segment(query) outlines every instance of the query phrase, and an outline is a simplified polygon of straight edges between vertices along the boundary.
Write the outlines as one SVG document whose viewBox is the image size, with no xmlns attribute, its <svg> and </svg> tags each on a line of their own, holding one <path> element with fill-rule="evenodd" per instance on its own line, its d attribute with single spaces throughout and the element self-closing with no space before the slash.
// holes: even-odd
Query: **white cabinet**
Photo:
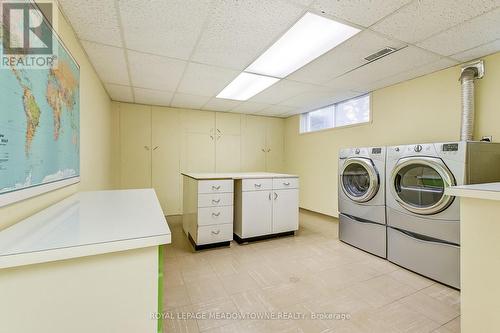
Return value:
<svg viewBox="0 0 500 333">
<path fill-rule="evenodd" d="M 283 190 L 275 190 L 273 194 L 273 233 L 278 233 L 285 232 L 298 229 L 298 208 L 299 194 L 298 189 L 287 189 Z"/>
<path fill-rule="evenodd" d="M 299 187 L 298 178 L 293 178 L 246 179 L 235 180 L 235 218 L 234 231 L 237 242 L 246 241 L 256 237 L 264 237 L 269 235 L 284 234 L 293 234 L 298 228 L 298 224 Z"/>
<path fill-rule="evenodd" d="M 284 165 L 284 123 L 282 119 L 278 118 L 271 118 L 247 115 L 242 117 L 242 169 L 246 171 L 256 171 L 279 172 L 283 171 Z"/>
<path fill-rule="evenodd" d="M 120 188 L 126 189 L 151 188 L 151 108 L 146 106 L 140 106 L 129 104 L 120 104 Z"/>
<path fill-rule="evenodd" d="M 250 223 L 241 224 L 239 228 L 235 228 L 235 233 L 242 238 L 254 237 L 269 234 L 271 234 L 273 230 L 272 221 L 272 191 L 247 191 L 242 193 L 242 197 L 241 199 L 243 203 L 241 213 L 241 221 L 249 222 Z"/>
<path fill-rule="evenodd" d="M 233 179 L 199 180 L 185 175 L 183 182 L 184 191 L 183 196 L 183 204 L 184 208 L 183 219 L 183 229 L 196 250 L 217 246 L 228 246 L 233 237 Z"/>
</svg>

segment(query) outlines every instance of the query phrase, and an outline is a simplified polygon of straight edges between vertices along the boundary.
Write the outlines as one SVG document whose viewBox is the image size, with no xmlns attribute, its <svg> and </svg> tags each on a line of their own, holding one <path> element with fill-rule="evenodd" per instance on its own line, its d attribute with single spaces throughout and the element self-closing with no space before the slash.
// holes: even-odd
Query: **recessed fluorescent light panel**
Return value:
<svg viewBox="0 0 500 333">
<path fill-rule="evenodd" d="M 312 61 L 346 40 L 357 34 L 361 30 L 351 26 L 314 14 L 308 12 L 298 21 L 277 41 L 249 66 L 245 71 L 274 77 L 283 78 Z"/>
<path fill-rule="evenodd" d="M 240 100 L 242 101 L 247 100 L 258 93 L 276 83 L 280 79 L 276 78 L 249 73 L 242 72 L 227 86 L 215 97 L 219 98 L 223 98 L 227 99 Z"/>
</svg>

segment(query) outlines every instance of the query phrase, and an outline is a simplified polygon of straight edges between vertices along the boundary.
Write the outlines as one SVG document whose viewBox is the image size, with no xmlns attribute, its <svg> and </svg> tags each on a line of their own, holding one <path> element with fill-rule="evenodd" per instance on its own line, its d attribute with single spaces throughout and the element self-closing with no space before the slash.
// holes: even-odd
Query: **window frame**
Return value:
<svg viewBox="0 0 500 333">
<path fill-rule="evenodd" d="M 372 104 L 373 102 L 372 93 L 366 93 L 350 98 L 328 105 L 300 114 L 299 125 L 299 135 L 305 134 L 309 134 L 338 129 L 342 129 L 347 128 L 359 126 L 364 126 L 368 125 L 372 123 Z M 343 125 L 339 126 L 335 126 L 336 106 L 343 103 L 353 100 L 358 99 L 364 97 L 369 97 L 369 104 L 368 121 L 361 122 L 353 124 Z M 307 131 L 304 130 L 306 123 L 308 120 L 308 114 L 312 112 L 319 110 L 333 106 L 333 126 L 317 130 Z"/>
</svg>

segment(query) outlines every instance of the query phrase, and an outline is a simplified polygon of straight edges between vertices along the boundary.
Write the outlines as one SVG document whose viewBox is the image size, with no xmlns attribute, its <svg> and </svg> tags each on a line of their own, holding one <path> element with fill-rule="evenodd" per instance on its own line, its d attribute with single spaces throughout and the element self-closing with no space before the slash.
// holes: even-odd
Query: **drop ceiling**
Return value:
<svg viewBox="0 0 500 333">
<path fill-rule="evenodd" d="M 319 107 L 500 51 L 500 0 L 305 0 L 59 0 L 63 12 L 72 25 L 112 100 L 174 107 L 256 114 L 285 117 Z M 306 12 L 311 12 L 360 28 L 362 32 L 308 64 L 274 85 L 244 102 L 214 98 L 218 93 L 272 44 Z M 401 50 L 371 63 L 366 62 L 365 57 L 387 46 Z"/>
</svg>

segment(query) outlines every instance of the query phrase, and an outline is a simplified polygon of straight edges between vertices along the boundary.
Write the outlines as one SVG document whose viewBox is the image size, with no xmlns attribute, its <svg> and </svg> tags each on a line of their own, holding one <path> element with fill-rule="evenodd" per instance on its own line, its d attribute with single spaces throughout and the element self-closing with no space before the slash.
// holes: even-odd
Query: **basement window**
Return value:
<svg viewBox="0 0 500 333">
<path fill-rule="evenodd" d="M 315 110 L 305 113 L 301 115 L 301 121 L 300 132 L 305 133 L 318 131 L 326 129 L 348 126 L 367 123 L 370 121 L 370 95 L 367 94 L 340 102 Z"/>
</svg>

